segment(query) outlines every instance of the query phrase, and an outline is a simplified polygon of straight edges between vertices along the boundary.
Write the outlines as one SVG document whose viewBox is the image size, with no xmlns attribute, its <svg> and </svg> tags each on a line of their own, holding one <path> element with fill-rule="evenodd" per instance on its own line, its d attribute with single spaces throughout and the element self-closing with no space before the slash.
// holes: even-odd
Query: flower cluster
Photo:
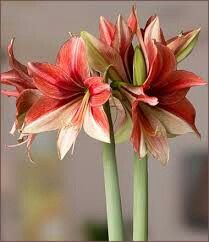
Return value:
<svg viewBox="0 0 209 242">
<path fill-rule="evenodd" d="M 205 81 L 194 73 L 183 70 L 177 70 L 177 64 L 190 54 L 197 41 L 200 29 L 184 32 L 166 41 L 157 16 L 150 16 L 144 28 L 140 27 L 135 6 L 126 22 L 119 14 L 115 25 L 104 17 L 100 17 L 99 26 L 99 39 L 82 30 L 80 36 L 73 35 L 60 47 L 55 64 L 31 62 L 26 66 L 16 60 L 13 53 L 14 38 L 8 47 L 8 53 L 11 70 L 1 74 L 1 83 L 15 87 L 15 91 L 1 90 L 4 95 L 16 97 L 16 119 L 11 132 L 13 133 L 17 130 L 20 134 L 19 142 L 27 143 L 28 151 L 36 134 L 47 131 L 58 130 L 57 148 L 61 160 L 74 144 L 79 132 L 83 128 L 88 135 L 103 142 L 110 142 L 108 118 L 104 110 L 104 104 L 109 101 L 112 109 L 116 110 L 116 119 L 114 123 L 114 134 L 117 143 L 130 139 L 133 145 L 134 150 L 142 159 L 148 152 L 165 165 L 169 158 L 168 138 L 190 132 L 199 133 L 195 125 L 195 109 L 185 96 L 191 87 L 205 85 Z M 134 37 L 138 43 L 134 48 Z"/>
</svg>

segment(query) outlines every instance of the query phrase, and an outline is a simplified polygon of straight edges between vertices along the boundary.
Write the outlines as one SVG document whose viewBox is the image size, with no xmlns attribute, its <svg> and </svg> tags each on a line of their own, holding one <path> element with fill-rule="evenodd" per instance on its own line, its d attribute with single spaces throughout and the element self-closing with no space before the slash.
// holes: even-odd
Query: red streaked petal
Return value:
<svg viewBox="0 0 209 242">
<path fill-rule="evenodd" d="M 74 81 L 63 71 L 58 67 L 57 66 L 46 63 L 29 63 L 28 66 L 31 75 L 37 88 L 44 94 L 49 97 L 59 99 L 65 99 L 75 95 L 83 91 L 82 90 L 82 89 L 76 85 Z"/>
<path fill-rule="evenodd" d="M 186 97 L 183 100 L 175 104 L 169 105 L 159 105 L 159 108 L 163 109 L 173 114 L 184 121 L 190 125 L 194 132 L 199 136 L 201 136 L 200 135 L 195 125 L 195 120 L 196 114 L 195 110 L 193 106 Z"/>
<path fill-rule="evenodd" d="M 59 131 L 57 143 L 57 146 L 59 158 L 61 161 L 67 153 L 74 144 L 80 130 L 78 127 L 72 126 L 67 126 L 65 127 L 64 127 Z"/>
<path fill-rule="evenodd" d="M 1 94 L 5 95 L 9 97 L 18 97 L 19 96 L 19 92 L 15 91 L 3 90 L 1 90 Z"/>
<path fill-rule="evenodd" d="M 109 143 L 110 142 L 109 131 L 109 125 L 107 117 L 102 106 L 98 107 L 92 107 L 88 106 L 88 110 L 86 112 L 85 119 L 84 117 L 84 122 L 83 126 L 86 133 L 91 137 L 98 140 Z"/>
<path fill-rule="evenodd" d="M 137 115 L 134 115 L 133 118 L 133 127 L 131 137 L 131 141 L 133 145 L 134 150 L 138 155 L 141 160 L 146 154 L 147 152 L 146 143 L 145 145 L 144 135 L 140 121 Z"/>
<path fill-rule="evenodd" d="M 29 82 L 31 81 L 27 71 L 27 67 L 15 59 L 13 51 L 14 39 L 15 38 L 13 38 L 10 43 L 8 47 L 9 65 L 10 63 L 11 68 L 15 70 L 20 76 L 22 78 L 29 81 Z"/>
<path fill-rule="evenodd" d="M 180 135 L 192 132 L 194 132 L 194 131 L 190 125 L 182 119 L 172 113 L 167 111 L 164 109 L 156 107 L 152 108 L 153 107 L 147 107 L 147 109 L 150 109 L 150 112 L 155 115 L 156 118 L 159 119 L 162 124 L 166 130 L 167 134 L 176 135 Z"/>
<path fill-rule="evenodd" d="M 194 73 L 182 70 L 177 70 L 172 72 L 165 78 L 165 79 L 159 82 L 159 87 L 158 87 L 160 95 L 161 94 L 167 95 L 170 93 L 184 89 L 186 89 L 190 88 L 194 86 L 202 86 L 207 84 L 207 82 L 200 77 L 195 74 Z"/>
<path fill-rule="evenodd" d="M 82 81 L 90 75 L 90 72 L 87 60 L 85 45 L 83 39 L 79 37 L 72 37 L 67 41 L 66 41 L 60 49 L 60 50 L 57 57 L 56 65 L 60 66 L 65 72 L 75 80 L 76 80 L 78 84 L 82 86 Z"/>
<path fill-rule="evenodd" d="M 112 42 L 115 30 L 115 26 L 107 19 L 102 16 L 100 17 L 99 26 L 99 39 L 104 43 L 110 46 Z"/>
<path fill-rule="evenodd" d="M 146 128 L 144 132 L 145 142 L 148 150 L 153 156 L 155 159 L 160 160 L 163 165 L 167 164 L 167 163 L 169 159 L 169 148 L 166 130 L 165 129 L 163 125 L 160 121 L 157 116 L 156 116 L 151 112 L 149 111 L 151 110 L 149 106 L 145 105 L 141 106 L 141 112 L 143 113 L 142 117 L 143 116 L 153 131 L 151 133 Z M 142 120 L 142 124 L 143 128 L 145 128 L 144 124 L 146 123 Z"/>
<path fill-rule="evenodd" d="M 22 133 L 37 133 L 54 130 L 59 129 L 70 124 L 76 112 L 79 108 L 81 104 L 82 100 L 83 99 L 77 98 L 79 99 L 69 102 L 64 102 L 61 100 L 55 100 L 51 98 L 43 96 L 30 108 L 26 115 L 25 120 L 25 122 Z"/>
<path fill-rule="evenodd" d="M 131 29 L 132 33 L 136 33 L 138 21 L 137 18 L 137 11 L 135 6 L 133 6 L 129 17 L 127 22 L 130 29 Z"/>
<path fill-rule="evenodd" d="M 112 47 L 117 50 L 120 54 L 122 58 L 123 59 L 126 52 L 129 47 L 130 47 L 132 40 L 133 35 L 132 34 L 130 29 L 127 24 L 123 19 L 121 15 L 119 15 L 117 20 L 115 34 L 114 33 L 114 38 L 112 43 Z"/>
</svg>

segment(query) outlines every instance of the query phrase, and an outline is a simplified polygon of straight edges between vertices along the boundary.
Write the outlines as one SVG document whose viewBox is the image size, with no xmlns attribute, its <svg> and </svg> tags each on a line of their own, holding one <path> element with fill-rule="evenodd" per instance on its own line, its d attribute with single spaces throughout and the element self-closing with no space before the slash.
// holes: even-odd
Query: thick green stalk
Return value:
<svg viewBox="0 0 209 242">
<path fill-rule="evenodd" d="M 136 154 L 135 155 L 134 159 L 133 184 L 133 216 L 133 241 L 147 241 L 148 239 L 148 170 L 147 157 L 146 155 L 143 159 L 139 160 Z"/>
<path fill-rule="evenodd" d="M 104 143 L 103 146 L 103 156 L 104 178 L 105 185 L 106 203 L 107 215 L 108 231 L 109 241 L 120 241 L 124 240 L 123 222 L 122 211 L 121 201 L 120 194 L 119 183 L 117 167 L 115 149 L 115 145 L 113 129 L 109 103 L 108 101 L 105 105 L 105 110 L 109 121 L 110 129 L 110 135 L 111 143 Z"/>
</svg>

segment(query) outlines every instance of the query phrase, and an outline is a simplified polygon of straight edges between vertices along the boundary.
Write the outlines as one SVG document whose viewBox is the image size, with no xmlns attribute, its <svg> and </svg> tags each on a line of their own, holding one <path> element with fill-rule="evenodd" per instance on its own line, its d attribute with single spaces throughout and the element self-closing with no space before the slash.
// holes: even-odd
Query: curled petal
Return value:
<svg viewBox="0 0 209 242">
<path fill-rule="evenodd" d="M 59 158 L 61 161 L 67 153 L 74 144 L 77 137 L 80 129 L 78 127 L 72 126 L 68 126 L 64 127 L 59 131 L 57 143 L 57 146 Z"/>
<path fill-rule="evenodd" d="M 92 107 L 88 106 L 88 110 L 87 110 L 84 118 L 84 122 L 83 126 L 86 133 L 91 137 L 101 141 L 109 143 L 110 142 L 109 131 L 109 125 L 107 117 L 102 106 L 100 107 Z"/>
<path fill-rule="evenodd" d="M 104 43 L 110 46 L 112 42 L 115 30 L 115 26 L 107 19 L 102 16 L 100 17 L 99 26 L 99 39 Z"/>
<path fill-rule="evenodd" d="M 30 108 L 26 115 L 22 132 L 25 133 L 37 133 L 54 130 L 60 129 L 65 126 L 67 126 L 72 123 L 71 122 L 76 112 L 79 108 L 81 104 L 82 100 L 82 99 L 78 98 L 77 100 L 70 101 L 72 102 L 63 103 L 63 101 L 54 100 L 54 99 L 43 96 Z"/>
<path fill-rule="evenodd" d="M 87 60 L 86 51 L 85 45 L 83 39 L 79 37 L 72 37 L 67 41 L 66 41 L 60 49 L 60 50 L 57 57 L 56 65 L 58 65 L 62 69 L 70 76 L 75 80 L 76 80 L 78 84 L 82 86 L 82 81 L 84 81 L 90 74 L 90 72 Z"/>
<path fill-rule="evenodd" d="M 90 105 L 93 106 L 100 106 L 104 104 L 109 98 L 111 94 L 110 88 L 109 84 L 103 82 L 103 78 L 99 77 L 91 77 L 85 80 L 85 84 L 88 88 L 90 93 Z"/>
<path fill-rule="evenodd" d="M 37 88 L 44 94 L 49 97 L 59 99 L 66 99 L 75 95 L 75 94 L 79 94 L 79 92 L 83 90 L 78 86 L 76 84 L 67 74 L 58 67 L 57 66 L 45 63 L 29 63 L 28 66 L 31 75 Z"/>
</svg>

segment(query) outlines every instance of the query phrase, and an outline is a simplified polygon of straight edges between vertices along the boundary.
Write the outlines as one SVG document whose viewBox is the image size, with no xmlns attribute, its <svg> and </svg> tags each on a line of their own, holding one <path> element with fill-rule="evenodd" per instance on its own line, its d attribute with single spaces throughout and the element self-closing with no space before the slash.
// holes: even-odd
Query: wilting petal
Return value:
<svg viewBox="0 0 209 242">
<path fill-rule="evenodd" d="M 195 125 L 195 118 L 196 114 L 195 110 L 193 106 L 189 101 L 188 99 L 184 98 L 183 100 L 175 104 L 169 105 L 159 105 L 160 108 L 165 110 L 173 114 L 181 119 L 187 123 L 199 137 L 200 135 Z"/>
<path fill-rule="evenodd" d="M 132 10 L 127 22 L 130 29 L 131 29 L 132 33 L 136 33 L 138 21 L 137 18 L 137 11 L 135 5 L 134 7 L 133 5 Z"/>
<path fill-rule="evenodd" d="M 62 101 L 60 101 L 43 96 L 30 108 L 26 115 L 25 119 L 25 123 L 22 132 L 25 133 L 37 133 L 54 130 L 59 129 L 70 124 L 72 119 L 79 108 L 81 104 L 82 100 L 83 99 L 77 98 L 79 99 L 69 102 L 65 103 Z"/>
<path fill-rule="evenodd" d="M 122 58 L 123 59 L 127 49 L 128 49 L 131 44 L 132 38 L 133 36 L 130 29 L 127 24 L 123 19 L 121 15 L 119 15 L 117 20 L 115 34 L 114 33 L 114 38 L 112 43 L 112 47 L 117 50 L 120 54 Z"/>
<path fill-rule="evenodd" d="M 104 104 L 109 98 L 111 93 L 109 84 L 103 82 L 103 78 L 101 77 L 91 77 L 85 80 L 85 85 L 87 86 L 90 93 L 90 105 L 93 106 L 100 106 Z"/>
<path fill-rule="evenodd" d="M 102 16 L 100 17 L 99 26 L 99 39 L 104 43 L 110 46 L 112 42 L 115 30 L 115 26 L 108 20 Z"/>
<path fill-rule="evenodd" d="M 198 29 L 184 33 L 182 33 L 175 37 L 167 41 L 167 45 L 174 53 L 178 62 L 182 61 L 185 58 L 191 53 L 196 44 L 200 32 L 200 28 L 198 28 Z"/>
<path fill-rule="evenodd" d="M 87 48 L 87 53 L 90 66 L 95 70 L 101 73 L 104 73 L 108 67 L 108 66 L 112 65 L 113 68 L 108 72 L 113 80 L 122 80 L 127 81 L 127 77 L 123 66 L 123 62 L 118 52 L 111 47 L 107 45 L 100 41 L 90 34 L 86 32 L 82 31 L 84 32 L 81 32 L 81 36 L 84 40 Z"/>
<path fill-rule="evenodd" d="M 35 84 L 38 89 L 44 94 L 49 97 L 59 99 L 66 99 L 70 97 L 74 96 L 83 90 L 78 86 L 75 83 L 64 71 L 58 67 L 57 66 L 45 63 L 29 63 L 28 66 L 30 74 L 33 78 Z"/>
<path fill-rule="evenodd" d="M 57 143 L 57 147 L 58 151 L 59 159 L 62 160 L 66 154 L 74 144 L 80 129 L 78 127 L 72 126 L 67 126 L 65 127 L 64 127 L 59 131 Z"/>
<path fill-rule="evenodd" d="M 30 89 L 26 89 L 21 93 L 17 99 L 16 104 L 16 126 L 18 129 L 22 128 L 22 126 L 24 122 L 24 120 L 26 113 L 32 106 L 34 104 L 38 101 L 41 96 L 40 92 L 38 90 Z"/>
<path fill-rule="evenodd" d="M 109 143 L 110 142 L 109 131 L 109 125 L 107 117 L 104 111 L 103 107 L 91 107 L 89 106 L 84 118 L 84 122 L 83 126 L 86 133 L 91 137 L 101 141 Z"/>
<path fill-rule="evenodd" d="M 71 37 L 70 40 L 66 41 L 59 51 L 57 58 L 56 65 L 60 66 L 65 72 L 75 80 L 77 81 L 79 85 L 82 85 L 82 81 L 91 74 L 90 73 L 90 72 L 87 60 L 86 51 L 85 45 L 83 40 L 79 37 Z"/>
</svg>

